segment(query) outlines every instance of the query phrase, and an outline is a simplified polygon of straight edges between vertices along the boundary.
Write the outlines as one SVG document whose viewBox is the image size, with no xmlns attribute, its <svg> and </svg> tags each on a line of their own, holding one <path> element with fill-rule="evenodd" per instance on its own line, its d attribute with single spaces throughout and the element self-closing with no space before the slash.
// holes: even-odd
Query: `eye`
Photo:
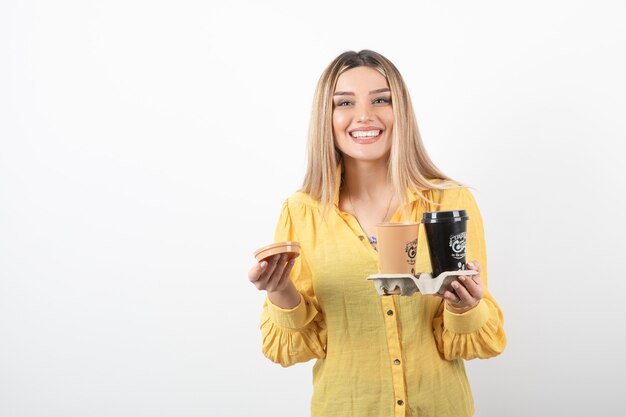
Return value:
<svg viewBox="0 0 626 417">
<path fill-rule="evenodd" d="M 336 104 L 337 107 L 343 107 L 348 106 L 352 104 L 353 103 L 347 100 L 342 100 L 344 101 L 338 101 Z"/>
<path fill-rule="evenodd" d="M 391 98 L 381 97 L 376 99 L 373 102 L 373 104 L 388 104 L 391 102 Z"/>
</svg>

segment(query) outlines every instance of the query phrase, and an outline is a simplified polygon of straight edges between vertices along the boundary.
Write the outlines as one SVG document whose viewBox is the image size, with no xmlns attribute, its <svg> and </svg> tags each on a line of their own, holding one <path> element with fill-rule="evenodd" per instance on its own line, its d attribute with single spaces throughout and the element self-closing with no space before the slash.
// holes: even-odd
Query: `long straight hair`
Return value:
<svg viewBox="0 0 626 417">
<path fill-rule="evenodd" d="M 391 91 L 391 99 L 394 119 L 392 134 L 392 142 L 388 165 L 388 177 L 404 211 L 408 209 L 408 192 L 413 192 L 424 201 L 429 201 L 423 194 L 423 190 L 449 188 L 449 183 L 434 184 L 432 180 L 438 179 L 452 181 L 435 166 L 424 148 L 418 128 L 413 108 L 407 88 L 397 68 L 385 57 L 373 51 L 361 50 L 344 52 L 332 61 L 322 74 L 318 82 L 314 97 L 308 139 L 307 169 L 301 190 L 320 202 L 323 212 L 330 208 L 334 201 L 336 188 L 341 184 L 336 184 L 338 164 L 342 159 L 342 155 L 335 145 L 332 122 L 334 104 L 332 99 L 338 78 L 343 73 L 350 69 L 363 66 L 375 69 L 385 77 Z"/>
</svg>

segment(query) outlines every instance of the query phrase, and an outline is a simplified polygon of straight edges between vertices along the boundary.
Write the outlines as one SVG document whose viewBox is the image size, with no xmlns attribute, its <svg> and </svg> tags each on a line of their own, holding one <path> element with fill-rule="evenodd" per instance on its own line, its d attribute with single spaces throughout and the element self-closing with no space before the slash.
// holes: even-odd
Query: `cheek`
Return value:
<svg viewBox="0 0 626 417">
<path fill-rule="evenodd" d="M 383 118 L 384 122 L 387 127 L 387 128 L 390 132 L 392 129 L 394 120 L 393 111 L 392 109 L 387 110 L 383 116 Z"/>
<path fill-rule="evenodd" d="M 347 127 L 347 117 L 343 114 L 339 112 L 334 112 L 333 115 L 333 129 L 335 133 L 340 133 L 344 131 Z"/>
</svg>

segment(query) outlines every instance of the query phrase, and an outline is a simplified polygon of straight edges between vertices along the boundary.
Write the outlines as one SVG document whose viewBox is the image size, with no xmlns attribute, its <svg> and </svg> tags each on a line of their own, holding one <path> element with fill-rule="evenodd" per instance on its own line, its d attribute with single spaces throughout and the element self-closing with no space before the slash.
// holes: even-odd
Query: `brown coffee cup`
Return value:
<svg viewBox="0 0 626 417">
<path fill-rule="evenodd" d="M 417 250 L 417 244 L 419 227 L 419 223 L 411 222 L 403 222 L 401 223 L 381 223 L 377 225 L 377 246 L 379 254 L 381 274 L 415 274 L 415 265 Z"/>
</svg>

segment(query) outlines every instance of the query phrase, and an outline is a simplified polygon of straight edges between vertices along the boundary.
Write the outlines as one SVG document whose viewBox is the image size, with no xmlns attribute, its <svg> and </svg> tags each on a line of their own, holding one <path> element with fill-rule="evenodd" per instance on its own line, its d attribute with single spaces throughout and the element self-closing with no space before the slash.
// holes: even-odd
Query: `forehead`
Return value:
<svg viewBox="0 0 626 417">
<path fill-rule="evenodd" d="M 386 78 L 381 73 L 374 69 L 369 67 L 361 66 L 346 71 L 339 76 L 336 84 L 335 91 L 349 91 L 353 92 L 364 91 L 370 91 L 382 88 L 389 88 Z"/>
</svg>

